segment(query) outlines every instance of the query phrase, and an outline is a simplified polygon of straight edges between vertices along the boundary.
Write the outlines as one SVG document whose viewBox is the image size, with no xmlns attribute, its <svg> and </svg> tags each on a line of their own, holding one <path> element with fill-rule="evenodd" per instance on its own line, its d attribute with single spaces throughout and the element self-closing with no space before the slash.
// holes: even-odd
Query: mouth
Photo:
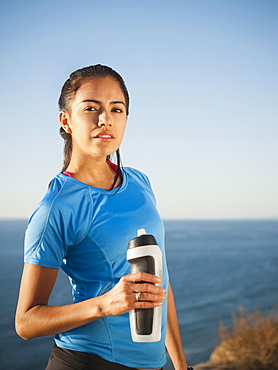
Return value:
<svg viewBox="0 0 278 370">
<path fill-rule="evenodd" d="M 116 138 L 114 136 L 112 133 L 108 132 L 101 132 L 97 134 L 94 137 L 94 139 L 98 139 L 106 141 L 109 141 Z"/>
</svg>

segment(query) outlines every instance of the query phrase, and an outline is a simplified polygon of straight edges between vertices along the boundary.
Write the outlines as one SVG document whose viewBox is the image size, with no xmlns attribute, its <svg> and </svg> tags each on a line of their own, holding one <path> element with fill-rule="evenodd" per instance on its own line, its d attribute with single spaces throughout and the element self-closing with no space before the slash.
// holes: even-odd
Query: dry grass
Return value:
<svg viewBox="0 0 278 370">
<path fill-rule="evenodd" d="M 278 314 L 274 312 L 269 313 L 265 318 L 258 310 L 253 313 L 242 311 L 238 314 L 233 315 L 233 321 L 234 325 L 232 329 L 226 328 L 221 322 L 219 331 L 220 343 L 211 356 L 211 361 L 220 365 L 219 369 L 232 370 L 278 370 Z"/>
</svg>

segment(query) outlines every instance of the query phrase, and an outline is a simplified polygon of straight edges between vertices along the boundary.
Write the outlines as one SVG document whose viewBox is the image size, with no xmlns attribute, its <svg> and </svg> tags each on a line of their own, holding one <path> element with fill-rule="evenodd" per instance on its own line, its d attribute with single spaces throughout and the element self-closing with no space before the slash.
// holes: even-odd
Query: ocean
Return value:
<svg viewBox="0 0 278 370">
<path fill-rule="evenodd" d="M 232 324 L 231 315 L 243 309 L 251 311 L 258 309 L 265 313 L 278 308 L 278 220 L 225 220 L 221 221 L 209 220 L 165 220 L 167 257 L 170 278 L 174 293 L 185 354 L 190 365 L 208 361 L 210 354 L 218 342 L 217 333 L 221 319 L 227 327 Z M 1 305 L 0 312 L 0 369 L 19 370 L 44 370 L 54 340 L 50 337 L 38 338 L 26 342 L 17 336 L 14 330 L 14 317 L 23 263 L 23 241 L 27 220 L 0 220 L 0 255 L 1 259 L 0 278 L 1 283 L 0 288 Z M 61 272 L 52 294 L 50 304 L 66 304 L 71 302 L 70 289 L 66 276 Z M 169 360 L 164 370 L 173 370 Z"/>
</svg>

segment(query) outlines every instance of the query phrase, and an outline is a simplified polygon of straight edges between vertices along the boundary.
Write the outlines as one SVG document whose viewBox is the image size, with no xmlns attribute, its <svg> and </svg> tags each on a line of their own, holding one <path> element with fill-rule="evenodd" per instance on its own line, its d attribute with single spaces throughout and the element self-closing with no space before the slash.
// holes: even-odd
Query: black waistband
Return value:
<svg viewBox="0 0 278 370">
<path fill-rule="evenodd" d="M 46 370 L 62 370 L 66 369 L 85 370 L 136 370 L 136 369 L 119 364 L 110 362 L 105 360 L 94 354 L 77 351 L 61 348 L 55 344 L 52 349 L 51 356 Z"/>
</svg>

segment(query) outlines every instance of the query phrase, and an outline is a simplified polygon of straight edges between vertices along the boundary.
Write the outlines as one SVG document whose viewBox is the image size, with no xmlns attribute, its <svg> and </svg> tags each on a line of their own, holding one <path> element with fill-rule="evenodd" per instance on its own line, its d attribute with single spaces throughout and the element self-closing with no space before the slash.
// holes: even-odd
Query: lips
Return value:
<svg viewBox="0 0 278 370">
<path fill-rule="evenodd" d="M 94 136 L 94 138 L 99 139 L 105 139 L 103 140 L 107 139 L 106 140 L 114 139 L 115 137 L 112 132 L 108 131 L 102 131 L 98 133 Z"/>
</svg>

